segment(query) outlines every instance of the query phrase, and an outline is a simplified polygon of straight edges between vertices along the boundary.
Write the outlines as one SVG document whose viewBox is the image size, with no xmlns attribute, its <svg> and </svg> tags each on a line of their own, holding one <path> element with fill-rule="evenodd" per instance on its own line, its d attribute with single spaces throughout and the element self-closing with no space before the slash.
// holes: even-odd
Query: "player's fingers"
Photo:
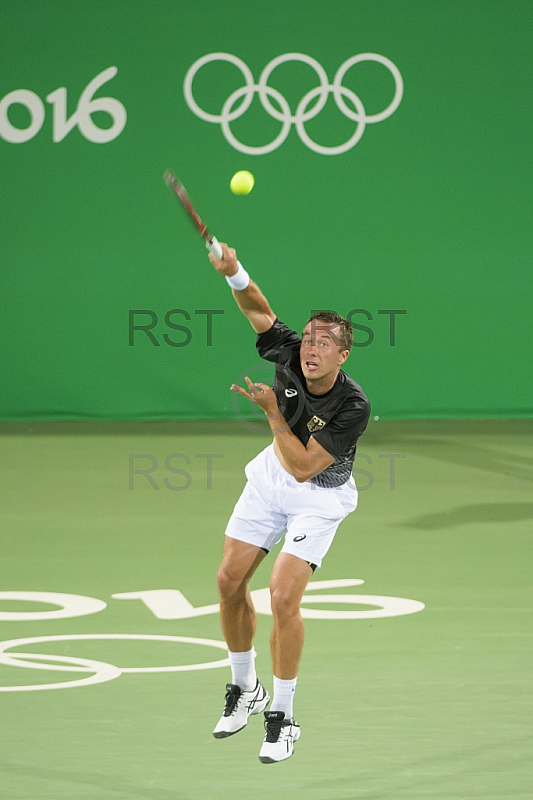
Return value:
<svg viewBox="0 0 533 800">
<path fill-rule="evenodd" d="M 220 274 L 225 275 L 234 268 L 236 261 L 236 253 L 234 249 L 228 247 L 228 245 L 224 242 L 218 242 L 222 248 L 222 257 L 220 260 L 215 258 L 215 256 L 211 253 L 207 254 L 211 263 Z M 230 274 L 234 274 L 231 271 Z"/>
<path fill-rule="evenodd" d="M 249 393 L 243 388 L 235 384 L 231 384 L 230 390 L 236 393 L 238 393 L 245 397 L 249 399 L 251 399 L 251 397 Z"/>
<path fill-rule="evenodd" d="M 255 394 L 260 393 L 263 391 L 261 387 L 262 385 L 258 383 L 253 383 L 249 377 L 245 377 L 245 381 L 246 381 L 251 394 Z"/>
<path fill-rule="evenodd" d="M 227 261 L 228 260 L 230 251 L 226 242 L 219 242 L 219 245 L 220 243 L 222 249 L 223 255 L 221 260 L 223 261 Z"/>
</svg>

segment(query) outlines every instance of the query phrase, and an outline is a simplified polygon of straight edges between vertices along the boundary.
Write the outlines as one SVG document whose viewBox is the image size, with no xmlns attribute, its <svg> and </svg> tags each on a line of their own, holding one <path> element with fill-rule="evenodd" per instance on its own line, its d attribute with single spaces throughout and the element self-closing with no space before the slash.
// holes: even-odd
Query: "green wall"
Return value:
<svg viewBox="0 0 533 800">
<path fill-rule="evenodd" d="M 231 243 L 279 316 L 299 330 L 312 309 L 333 308 L 373 333 L 358 328 L 347 370 L 367 391 L 375 414 L 385 417 L 531 416 L 532 402 L 529 380 L 532 231 L 531 216 L 531 2 L 331 1 L 327 2 L 153 2 L 95 0 L 88 3 L 3 1 L 0 11 L 0 99 L 19 89 L 34 93 L 10 98 L 32 104 L 33 111 L 8 99 L 0 101 L 0 154 L 2 179 L 1 296 L 1 418 L 184 418 L 233 416 L 229 384 L 258 366 L 254 333 L 235 306 L 229 288 L 208 263 L 205 249 L 162 181 L 165 168 L 176 170 L 217 238 Z M 264 154 L 240 152 L 227 141 L 220 126 L 197 117 L 184 99 L 184 81 L 189 68 L 200 56 L 227 52 L 245 61 L 257 83 L 264 67 L 283 53 L 303 53 L 320 62 L 331 84 L 339 67 L 355 54 L 376 53 L 392 61 L 402 76 L 405 91 L 395 112 L 380 122 L 368 122 L 356 145 L 337 155 L 317 152 L 301 140 L 295 123 L 286 122 L 287 139 L 276 149 Z M 348 71 L 341 84 L 357 96 L 345 117 L 336 106 L 331 92 L 322 111 L 304 123 L 305 132 L 324 148 L 346 143 L 359 127 L 349 113 L 377 115 L 392 102 L 395 83 L 386 65 L 366 60 Z M 228 96 L 245 83 L 239 70 L 226 61 L 204 65 L 192 84 L 197 103 L 212 114 L 219 114 Z M 319 83 L 311 66 L 292 60 L 273 71 L 268 80 L 272 102 L 288 103 L 293 116 L 302 97 Z M 256 93 L 249 110 L 228 124 L 235 137 L 250 148 L 275 141 L 283 123 L 264 112 Z M 71 118 L 87 85 L 111 66 L 119 70 L 94 95 L 115 98 L 109 107 L 125 124 L 120 134 L 104 110 L 87 115 L 88 96 L 68 134 L 62 118 Z M 257 182 L 249 197 L 234 197 L 228 185 L 237 169 L 251 169 Z M 153 336 L 137 331 L 130 346 L 129 311 L 148 310 L 154 314 L 134 317 L 138 324 L 157 318 Z M 7 141 L 29 126 L 32 118 L 36 134 L 22 142 Z M 168 322 L 188 326 L 190 333 L 165 325 L 166 314 L 180 308 Z M 391 310 L 397 310 L 394 345 L 390 333 Z M 67 110 L 61 111 L 62 92 L 46 97 L 65 86 Z"/>
</svg>

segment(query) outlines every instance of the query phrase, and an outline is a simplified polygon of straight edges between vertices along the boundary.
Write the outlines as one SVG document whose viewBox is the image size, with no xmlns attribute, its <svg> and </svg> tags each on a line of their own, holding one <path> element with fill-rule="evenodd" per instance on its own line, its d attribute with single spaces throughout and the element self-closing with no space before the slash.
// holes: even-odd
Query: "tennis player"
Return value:
<svg viewBox="0 0 533 800">
<path fill-rule="evenodd" d="M 247 483 L 227 525 L 221 566 L 217 575 L 222 629 L 228 647 L 233 681 L 226 685 L 225 709 L 212 734 L 217 738 L 229 737 L 246 727 L 249 716 L 264 712 L 266 733 L 258 759 L 265 764 L 289 759 L 301 730 L 293 715 L 293 702 L 304 639 L 300 602 L 310 577 L 326 555 L 341 521 L 357 507 L 357 490 L 351 473 L 358 439 L 367 426 L 371 405 L 360 386 L 340 369 L 349 355 L 353 339 L 351 323 L 333 312 L 318 313 L 307 321 L 301 337 L 279 320 L 262 293 L 238 261 L 235 250 L 222 243 L 223 259 L 208 256 L 217 272 L 225 276 L 237 304 L 258 335 L 256 346 L 261 357 L 276 364 L 274 387 L 246 379 L 247 389 L 232 384 L 231 390 L 247 397 L 265 412 L 273 434 L 273 442 L 246 466 Z M 256 677 L 254 640 L 256 618 L 248 584 L 257 567 L 285 534 L 285 542 L 274 564 L 270 582 L 271 604 L 274 621 L 271 637 L 274 693 L 269 711 L 270 695 Z"/>
</svg>

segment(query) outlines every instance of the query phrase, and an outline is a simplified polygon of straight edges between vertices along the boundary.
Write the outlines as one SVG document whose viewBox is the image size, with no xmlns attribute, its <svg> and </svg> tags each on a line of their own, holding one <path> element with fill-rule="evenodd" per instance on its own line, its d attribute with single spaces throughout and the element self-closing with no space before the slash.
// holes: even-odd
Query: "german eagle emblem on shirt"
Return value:
<svg viewBox="0 0 533 800">
<path fill-rule="evenodd" d="M 310 432 L 313 433 L 320 430 L 325 426 L 326 422 L 321 419 L 315 415 L 308 421 L 307 426 Z"/>
</svg>

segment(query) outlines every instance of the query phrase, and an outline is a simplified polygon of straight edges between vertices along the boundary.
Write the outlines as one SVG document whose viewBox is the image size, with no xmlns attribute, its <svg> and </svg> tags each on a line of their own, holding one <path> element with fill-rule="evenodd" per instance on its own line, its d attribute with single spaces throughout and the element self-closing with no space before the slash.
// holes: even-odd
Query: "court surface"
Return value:
<svg viewBox="0 0 533 800">
<path fill-rule="evenodd" d="M 210 734 L 221 712 L 229 667 L 154 672 L 153 668 L 187 666 L 225 659 L 225 651 L 215 646 L 162 638 L 46 639 L 71 635 L 186 637 L 221 642 L 215 579 L 225 525 L 245 481 L 243 465 L 270 441 L 233 422 L 7 423 L 1 424 L 1 641 L 44 636 L 44 641 L 0 647 L 3 651 L 35 654 L 0 664 L 0 686 L 19 689 L 0 693 L 0 795 L 3 800 L 177 800 L 292 797 L 313 800 L 352 798 L 367 800 L 532 800 L 533 788 L 531 765 L 532 671 L 531 520 L 533 516 L 533 421 L 447 421 L 373 421 L 360 441 L 355 477 L 360 489 L 359 509 L 341 525 L 332 549 L 312 581 L 355 581 L 307 592 L 304 607 L 330 616 L 306 619 L 306 641 L 294 708 L 303 732 L 292 759 L 278 765 L 260 765 L 257 756 L 262 740 L 262 720 L 255 716 L 244 731 L 226 740 L 215 740 Z M 62 606 L 6 593 L 64 593 L 94 600 L 69 600 L 71 617 L 29 619 L 27 614 L 58 611 Z M 272 689 L 268 642 L 272 617 L 258 614 L 257 665 L 261 680 Z M 267 587 L 273 554 L 261 566 L 252 583 L 254 591 Z M 154 467 L 150 475 L 129 474 L 130 455 L 135 469 Z M 381 609 L 411 611 L 394 616 L 371 616 Z M 318 601 L 319 595 L 340 594 L 340 602 Z M 20 688 L 42 684 L 51 688 L 28 691 Z M 349 595 L 370 595 L 362 605 Z M 132 593 L 142 597 L 112 597 Z"/>
</svg>

